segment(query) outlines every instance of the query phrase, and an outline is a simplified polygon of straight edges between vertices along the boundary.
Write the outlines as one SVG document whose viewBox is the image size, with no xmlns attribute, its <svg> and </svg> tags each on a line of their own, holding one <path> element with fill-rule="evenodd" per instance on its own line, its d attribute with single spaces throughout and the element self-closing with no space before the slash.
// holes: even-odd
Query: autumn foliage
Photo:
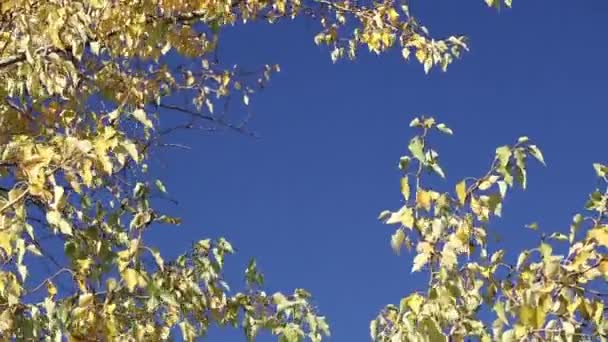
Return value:
<svg viewBox="0 0 608 342">
<path fill-rule="evenodd" d="M 8 0 L 0 2 L 0 334 L 1 340 L 156 341 L 178 337 L 189 341 L 205 335 L 210 326 L 236 326 L 241 328 L 250 341 L 263 329 L 285 341 L 320 341 L 329 335 L 329 325 L 302 288 L 288 294 L 267 294 L 254 260 L 244 271 L 245 291 L 231 291 L 223 276 L 226 257 L 235 251 L 228 241 L 201 238 L 174 260 L 165 260 L 159 250 L 143 242 L 146 232 L 160 225 L 180 225 L 180 219 L 155 208 L 151 197 L 167 194 L 162 180 L 154 179 L 147 173 L 152 151 L 183 130 L 228 129 L 247 134 L 246 122 L 233 117 L 229 108 L 248 106 L 255 92 L 266 85 L 279 66 L 266 64 L 254 72 L 222 64 L 217 55 L 220 33 L 226 27 L 260 21 L 271 23 L 305 17 L 318 24 L 318 32 L 311 40 L 328 48 L 331 60 L 353 59 L 364 50 L 378 54 L 397 48 L 404 59 L 418 61 L 427 73 L 434 68 L 444 70 L 468 49 L 465 36 L 433 37 L 411 11 L 407 1 L 247 0 Z M 608 273 L 608 227 L 606 216 L 608 195 L 603 191 L 593 192 L 587 205 L 588 212 L 574 217 L 570 234 L 544 236 L 538 247 L 519 253 L 516 264 L 506 263 L 505 255 L 514 251 L 494 250 L 487 240 L 487 226 L 500 214 L 504 197 L 516 185 L 525 188 L 527 181 L 526 165 L 530 157 L 544 163 L 540 150 L 525 137 L 496 150 L 496 157 L 485 174 L 458 182 L 452 192 L 439 192 L 424 185 L 428 174 L 445 177 L 438 155 L 426 139 L 431 133 L 453 134 L 450 128 L 426 116 L 411 122 L 419 132 L 409 143 L 409 154 L 401 158 L 403 207 L 380 214 L 385 223 L 397 226 L 390 242 L 396 253 L 407 247 L 414 254 L 412 271 L 428 273 L 428 291 L 407 295 L 397 306 L 388 305 L 370 325 L 373 341 L 463 341 L 467 336 L 487 341 L 606 339 L 608 332 L 600 284 Z M 511 0 L 485 0 L 491 7 L 511 6 Z M 606 182 L 608 167 L 596 164 L 597 176 Z M 568 254 L 555 254 L 554 244 L 567 244 Z M 39 265 L 44 262 L 52 267 L 41 279 Z"/>
</svg>

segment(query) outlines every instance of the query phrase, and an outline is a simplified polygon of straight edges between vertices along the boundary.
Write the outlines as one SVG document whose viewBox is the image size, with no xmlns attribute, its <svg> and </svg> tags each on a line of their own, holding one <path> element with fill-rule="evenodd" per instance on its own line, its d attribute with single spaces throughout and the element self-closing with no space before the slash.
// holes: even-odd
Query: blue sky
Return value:
<svg viewBox="0 0 608 342">
<path fill-rule="evenodd" d="M 228 278 L 238 285 L 249 257 L 255 257 L 266 276 L 268 292 L 304 287 L 312 292 L 321 312 L 327 316 L 332 328 L 332 341 L 369 341 L 368 324 L 381 308 L 424 286 L 423 277 L 410 273 L 411 255 L 394 256 L 388 242 L 393 229 L 376 221 L 380 210 L 400 207 L 398 159 L 405 151 L 411 132 L 407 125 L 415 114 L 428 113 L 452 127 L 456 135 L 435 140 L 448 180 L 442 185 L 451 187 L 463 177 L 480 175 L 489 166 L 496 146 L 512 142 L 520 135 L 529 135 L 543 149 L 548 167 L 531 166 L 528 191 L 509 194 L 503 213 L 504 218 L 491 226 L 503 237 L 502 247 L 512 249 L 535 246 L 538 236 L 523 226 L 536 220 L 544 231 L 566 231 L 572 215 L 582 207 L 588 193 L 597 185 L 591 163 L 608 161 L 604 153 L 606 145 L 608 82 L 606 33 L 608 29 L 608 3 L 600 0 L 576 1 L 514 1 L 515 9 L 498 12 L 486 8 L 482 1 L 431 1 L 414 3 L 419 18 L 438 36 L 460 32 L 469 36 L 471 51 L 444 73 L 436 71 L 426 76 L 418 63 L 402 61 L 399 50 L 380 56 L 362 53 L 357 61 L 332 64 L 327 50 L 314 45 L 312 39 L 318 27 L 316 23 L 303 21 L 270 25 L 238 26 L 224 32 L 220 56 L 224 61 L 252 68 L 267 63 L 280 63 L 282 70 L 266 89 L 251 101 L 255 116 L 249 127 L 261 137 L 255 139 L 229 132 L 209 134 L 189 133 L 175 136 L 173 142 L 191 145 L 192 151 L 171 150 L 162 154 L 162 166 L 155 171 L 164 181 L 172 196 L 181 202 L 170 210 L 185 219 L 181 229 L 160 227 L 151 232 L 151 241 L 171 256 L 187 249 L 191 242 L 206 237 L 228 237 L 239 253 L 228 260 Z M 241 332 L 211 332 L 210 341 L 242 341 Z"/>
</svg>

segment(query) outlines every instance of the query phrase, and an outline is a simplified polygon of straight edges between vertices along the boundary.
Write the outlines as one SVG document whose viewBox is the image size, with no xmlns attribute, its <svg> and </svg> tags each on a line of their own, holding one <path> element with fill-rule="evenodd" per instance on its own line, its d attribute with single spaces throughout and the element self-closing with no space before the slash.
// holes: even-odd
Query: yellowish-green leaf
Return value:
<svg viewBox="0 0 608 342">
<path fill-rule="evenodd" d="M 502 301 L 496 301 L 493 307 L 493 309 L 496 313 L 501 322 L 507 325 L 509 323 L 506 315 L 504 305 Z"/>
<path fill-rule="evenodd" d="M 501 166 L 506 166 L 512 154 L 511 149 L 507 146 L 502 146 L 496 149 L 496 156 Z"/>
<path fill-rule="evenodd" d="M 153 128 L 153 123 L 148 119 L 147 115 L 143 109 L 137 109 L 132 112 L 133 117 L 145 126 L 149 128 Z"/>
<path fill-rule="evenodd" d="M 423 266 L 427 264 L 430 258 L 431 257 L 427 254 L 417 254 L 414 259 L 413 262 L 413 266 L 411 272 L 416 272 L 422 269 Z"/>
<path fill-rule="evenodd" d="M 157 179 L 155 182 L 156 187 L 162 192 L 164 193 L 168 193 L 167 192 L 166 188 L 161 180 Z"/>
<path fill-rule="evenodd" d="M 457 184 L 456 187 L 456 194 L 460 204 L 463 205 L 465 204 L 467 195 L 466 193 L 467 189 L 466 188 L 466 184 L 465 180 L 463 180 Z"/>
<path fill-rule="evenodd" d="M 1 230 L 0 231 L 0 252 L 4 251 L 3 252 L 7 255 L 11 255 L 13 250 L 12 244 L 13 234 L 12 235 L 9 231 Z"/>
<path fill-rule="evenodd" d="M 595 170 L 598 177 L 600 177 L 605 178 L 608 173 L 608 166 L 599 163 L 595 163 L 593 164 L 594 170 Z"/>
<path fill-rule="evenodd" d="M 421 311 L 422 305 L 424 301 L 424 297 L 417 293 L 413 293 L 403 300 L 404 303 L 406 307 L 410 309 L 413 313 L 417 314 Z"/>
<path fill-rule="evenodd" d="M 528 146 L 531 155 L 544 165 L 546 165 L 543 155 L 540 149 L 535 145 L 530 145 Z"/>
<path fill-rule="evenodd" d="M 131 157 L 135 162 L 139 162 L 139 153 L 136 146 L 133 142 L 129 141 L 124 141 L 122 144 L 125 149 L 129 154 Z"/>
<path fill-rule="evenodd" d="M 135 288 L 138 283 L 138 275 L 137 271 L 131 268 L 126 268 L 122 273 L 122 277 L 128 290 L 131 292 L 133 292 Z"/>
<path fill-rule="evenodd" d="M 522 305 L 519 310 L 519 318 L 521 323 L 525 326 L 529 328 L 536 329 L 540 328 L 544 325 L 546 313 L 545 309 L 541 306 Z"/>
<path fill-rule="evenodd" d="M 46 217 L 47 220 L 50 225 L 58 229 L 62 234 L 69 235 L 73 234 L 72 228 L 68 221 L 63 218 L 60 212 L 53 210 L 47 212 Z"/>
<path fill-rule="evenodd" d="M 599 264 L 598 269 L 601 273 L 602 275 L 607 276 L 608 276 L 608 259 L 603 259 Z"/>
<path fill-rule="evenodd" d="M 405 240 L 405 234 L 403 230 L 401 229 L 397 229 L 391 238 L 391 246 L 395 253 L 399 254 Z"/>
<path fill-rule="evenodd" d="M 552 252 L 553 248 L 549 244 L 545 243 L 541 243 L 540 247 L 539 248 L 541 254 L 545 260 L 549 258 L 552 254 Z"/>
<path fill-rule="evenodd" d="M 425 210 L 430 211 L 432 203 L 432 201 L 431 192 L 421 189 L 420 188 L 416 194 L 416 200 L 417 206 L 418 206 L 425 209 Z"/>
<path fill-rule="evenodd" d="M 608 247 L 608 227 L 604 226 L 592 229 L 588 232 L 588 238 L 593 239 L 595 239 L 598 243 L 599 244 L 603 246 Z"/>
<path fill-rule="evenodd" d="M 423 150 L 423 145 L 422 140 L 418 137 L 414 137 L 410 142 L 408 148 L 412 155 L 422 163 L 426 163 L 426 158 L 424 153 Z"/>
<path fill-rule="evenodd" d="M 453 133 L 452 129 L 448 127 L 443 123 L 439 123 L 436 127 L 438 130 L 444 133 L 449 135 L 453 135 Z"/>
<path fill-rule="evenodd" d="M 524 251 L 520 253 L 517 260 L 516 269 L 520 270 L 523 264 L 527 259 L 530 253 L 529 251 Z"/>
<path fill-rule="evenodd" d="M 410 188 L 409 181 L 407 176 L 406 176 L 401 179 L 401 192 L 403 196 L 406 201 L 409 200 L 410 194 Z"/>
</svg>

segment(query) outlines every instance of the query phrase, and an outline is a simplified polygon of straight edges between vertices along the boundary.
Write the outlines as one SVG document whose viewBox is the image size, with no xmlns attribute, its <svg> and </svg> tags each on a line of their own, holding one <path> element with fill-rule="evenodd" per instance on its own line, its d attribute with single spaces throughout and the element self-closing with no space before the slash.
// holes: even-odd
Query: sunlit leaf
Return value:
<svg viewBox="0 0 608 342">
<path fill-rule="evenodd" d="M 424 153 L 423 150 L 423 145 L 422 140 L 418 137 L 416 137 L 411 140 L 409 145 L 408 147 L 413 156 L 417 159 L 422 163 L 426 163 L 426 158 Z"/>
<path fill-rule="evenodd" d="M 465 180 L 463 180 L 456 185 L 456 194 L 459 201 L 461 205 L 464 205 L 465 204 L 467 195 L 466 192 L 467 191 L 466 186 Z"/>
</svg>

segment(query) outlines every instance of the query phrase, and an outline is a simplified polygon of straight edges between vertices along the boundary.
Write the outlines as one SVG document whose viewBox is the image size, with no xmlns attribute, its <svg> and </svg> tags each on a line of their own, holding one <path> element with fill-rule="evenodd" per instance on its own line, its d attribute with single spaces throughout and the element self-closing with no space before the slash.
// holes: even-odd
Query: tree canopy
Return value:
<svg viewBox="0 0 608 342">
<path fill-rule="evenodd" d="M 159 250 L 145 243 L 144 234 L 157 225 L 180 225 L 180 219 L 155 208 L 153 198 L 166 196 L 165 185 L 147 172 L 154 150 L 170 136 L 184 130 L 228 129 L 247 133 L 246 120 L 233 119 L 230 114 L 249 105 L 250 99 L 280 67 L 268 64 L 255 71 L 224 65 L 217 53 L 223 29 L 228 26 L 262 22 L 273 23 L 303 17 L 320 24 L 313 42 L 327 46 L 332 60 L 354 59 L 361 50 L 379 53 L 398 48 L 405 60 L 417 60 L 427 73 L 433 68 L 444 70 L 468 48 L 465 36 L 434 37 L 410 10 L 407 1 L 243 0 L 7 0 L 0 3 L 0 263 L 0 336 L 5 340 L 153 341 L 179 337 L 188 341 L 204 335 L 211 325 L 243 327 L 246 337 L 252 341 L 260 330 L 267 330 L 282 341 L 321 340 L 330 333 L 327 321 L 311 303 L 307 290 L 269 294 L 263 290 L 263 278 L 253 260 L 244 271 L 246 290 L 234 293 L 223 278 L 224 260 L 235 251 L 227 239 L 200 239 L 173 260 L 164 260 Z M 425 188 L 421 178 L 428 170 L 444 177 L 437 154 L 426 141 L 431 130 L 451 134 L 450 128 L 424 116 L 411 123 L 422 131 L 409 144 L 410 155 L 399 160 L 405 175 L 400 185 L 405 204 L 400 210 L 381 214 L 387 223 L 399 225 L 390 243 L 397 252 L 405 245 L 416 249 L 413 271 L 429 272 L 429 292 L 411 294 L 397 306 L 388 306 L 370 326 L 375 341 L 432 341 L 476 336 L 484 340 L 558 339 L 575 340 L 587 336 L 605 339 L 604 303 L 593 285 L 608 272 L 605 250 L 608 237 L 605 192 L 593 192 L 588 207 L 597 217 L 575 216 L 571 236 L 556 234 L 544 238 L 539 248 L 523 252 L 515 266 L 503 262 L 503 251 L 488 250 L 485 227 L 491 217 L 499 214 L 503 197 L 515 183 L 526 186 L 526 159 L 531 156 L 543 162 L 541 151 L 526 138 L 497 150 L 497 157 L 485 176 L 459 182 L 453 195 Z M 564 240 L 570 245 L 567 256 L 554 255 L 551 242 Z M 53 266 L 42 282 L 33 281 L 32 273 L 40 272 L 41 259 Z M 489 305 L 497 318 L 490 328 L 479 308 Z M 511 6 L 511 0 L 485 0 L 491 7 Z M 605 181 L 608 168 L 597 164 L 597 175 Z M 588 229 L 585 237 L 575 234 L 584 225 Z"/>
<path fill-rule="evenodd" d="M 602 291 L 608 277 L 608 259 L 606 255 L 608 244 L 608 228 L 606 218 L 608 195 L 606 188 L 608 167 L 598 163 L 593 165 L 603 187 L 591 193 L 584 212 L 573 216 L 569 234 L 560 233 L 542 234 L 538 246 L 518 253 L 495 248 L 490 242 L 488 229 L 492 219 L 501 216 L 503 201 L 511 189 L 517 186 L 525 189 L 527 184 L 527 164 L 530 157 L 545 165 L 542 151 L 527 137 L 520 137 L 515 143 L 498 147 L 493 161 L 487 171 L 476 177 L 465 178 L 448 191 L 436 191 L 424 183 L 431 174 L 445 179 L 438 152 L 429 143 L 430 136 L 436 133 L 453 135 L 451 128 L 430 117 L 421 117 L 413 120 L 410 125 L 419 131 L 409 142 L 407 155 L 400 158 L 399 166 L 403 173 L 401 188 L 404 204 L 398 211 L 383 211 L 379 218 L 397 227 L 390 242 L 396 253 L 406 247 L 415 254 L 411 271 L 428 273 L 428 290 L 409 294 L 396 305 L 388 305 L 371 324 L 371 334 L 374 341 L 443 341 L 449 336 L 450 341 L 464 341 L 466 337 L 484 341 L 575 341 L 608 340 L 608 327 L 605 310 L 605 298 L 608 294 Z M 527 227 L 537 231 L 536 223 Z"/>
</svg>

